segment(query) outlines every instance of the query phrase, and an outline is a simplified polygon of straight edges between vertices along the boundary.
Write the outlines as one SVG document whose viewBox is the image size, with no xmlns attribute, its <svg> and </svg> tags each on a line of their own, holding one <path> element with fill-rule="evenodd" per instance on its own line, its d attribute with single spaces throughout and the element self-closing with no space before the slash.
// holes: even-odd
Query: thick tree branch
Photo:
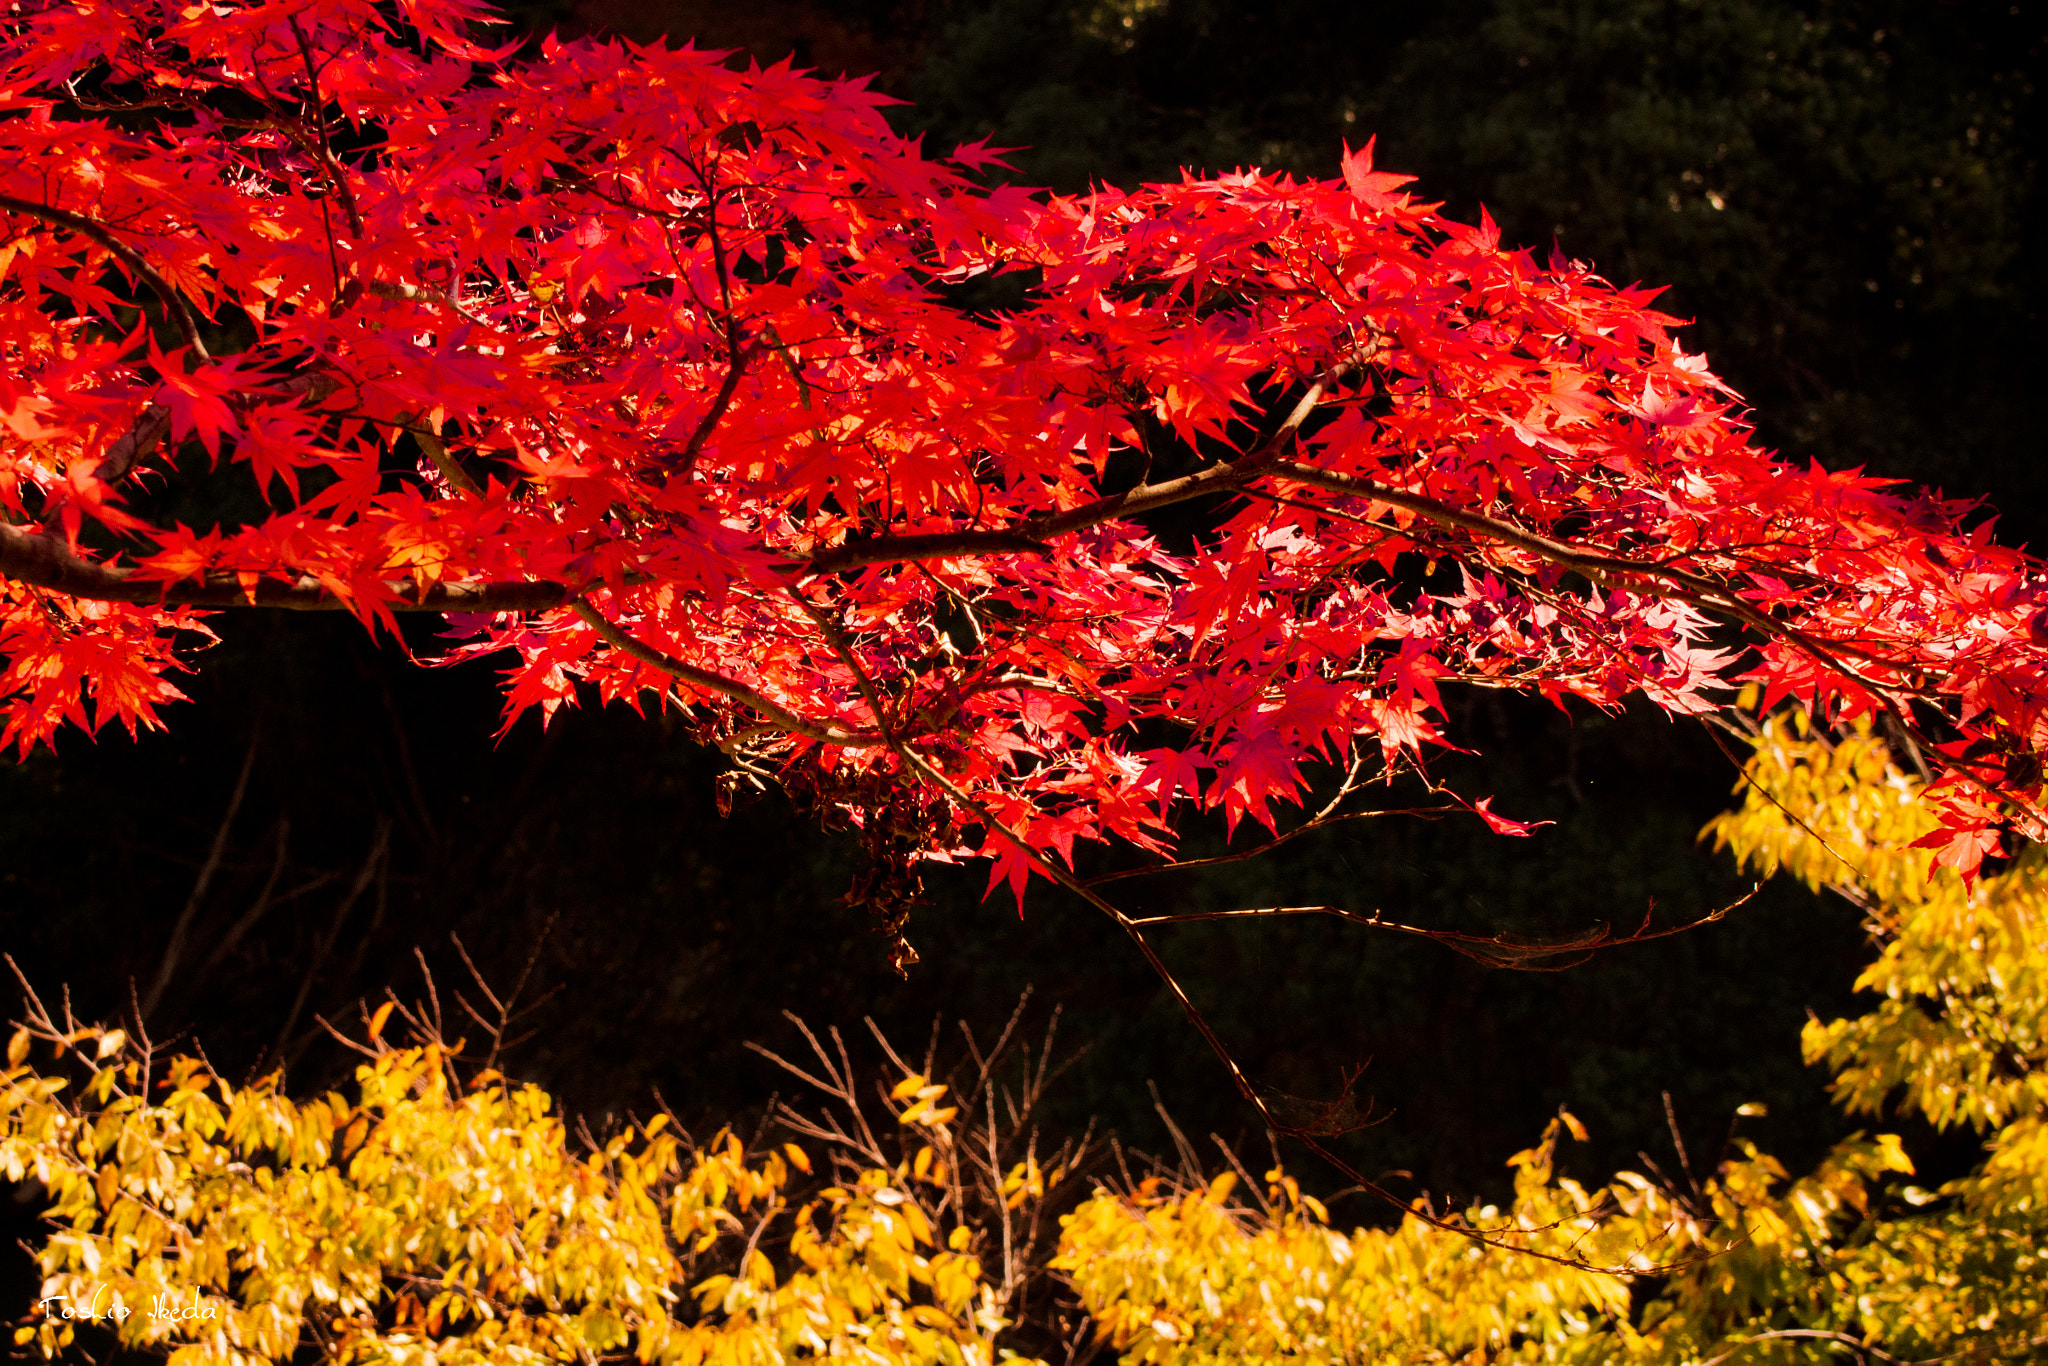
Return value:
<svg viewBox="0 0 2048 1366">
<path fill-rule="evenodd" d="M 1005 553 L 1046 554 L 1051 549 L 1039 538 L 1018 532 L 996 531 L 916 534 L 849 541 L 819 553 L 794 568 L 801 577 L 827 575 L 875 564 Z"/>
<path fill-rule="evenodd" d="M 170 412 L 165 406 L 152 402 L 147 406 L 131 428 L 113 443 L 94 472 L 95 476 L 108 485 L 118 484 L 125 479 L 139 461 L 154 450 L 170 429 Z"/>
<path fill-rule="evenodd" d="M 96 478 L 109 485 L 118 484 L 130 474 L 138 462 L 153 451 L 170 431 L 170 412 L 163 404 L 151 402 L 128 431 L 115 441 L 94 472 Z M 227 396 L 228 404 L 244 411 L 267 398 L 310 398 L 316 403 L 342 386 L 330 375 L 313 370 L 305 370 L 269 388 L 234 393 Z"/>
<path fill-rule="evenodd" d="M 289 583 L 269 578 L 258 579 L 251 591 L 233 574 L 211 573 L 204 582 L 171 583 L 73 555 L 61 539 L 0 524 L 0 576 L 75 598 L 162 606 L 259 607 L 331 612 L 350 608 L 316 579 L 303 577 Z M 634 639 L 561 584 L 547 581 L 440 583 L 421 591 L 408 579 L 385 583 L 392 596 L 383 604 L 391 610 L 478 613 L 543 611 L 572 603 L 578 615 L 615 648 L 698 689 L 727 696 L 760 713 L 781 728 L 823 743 L 857 747 L 884 743 L 881 736 L 799 716 L 744 684 L 690 665 Z"/>
<path fill-rule="evenodd" d="M 318 580 L 305 575 L 290 581 L 263 577 L 248 589 L 233 573 L 211 572 L 204 580 L 170 583 L 72 554 L 63 539 L 0 524 L 0 576 L 74 598 L 150 605 L 219 608 L 261 607 L 308 611 L 348 611 L 352 605 L 337 598 Z M 384 603 L 390 610 L 480 613 L 539 611 L 563 606 L 572 595 L 566 585 L 544 581 L 440 583 L 421 590 L 408 578 L 385 581 L 390 596 Z"/>
<path fill-rule="evenodd" d="M 989 553 L 1047 553 L 1049 538 L 1211 494 L 1228 492 L 1268 472 L 1283 450 L 1291 446 L 1301 426 L 1321 403 L 1331 380 L 1353 367 L 1344 364 L 1310 385 L 1273 434 L 1236 460 L 1211 466 L 1181 478 L 1146 485 L 1101 498 L 1061 513 L 1036 516 L 1009 530 L 881 537 L 846 544 L 812 557 L 800 570 L 807 575 L 826 574 L 879 563 Z"/>
<path fill-rule="evenodd" d="M 428 303 L 447 308 L 474 325 L 494 333 L 500 330 L 489 320 L 471 311 L 451 292 L 417 286 L 402 282 L 378 281 L 363 281 L 364 292 L 377 297 L 395 301 Z"/>
<path fill-rule="evenodd" d="M 1270 470 L 1271 457 L 1248 457 L 1237 462 L 1215 465 L 1180 478 L 1143 486 L 1095 500 L 1064 512 L 1031 518 L 1008 530 L 885 536 L 845 543 L 790 566 L 801 577 L 841 572 L 870 565 L 984 554 L 1021 553 L 1045 554 L 1050 538 L 1210 494 L 1228 492 Z"/>
<path fill-rule="evenodd" d="M 1872 692 L 1896 710 L 1889 687 L 1838 657 L 1838 652 L 1863 653 L 1841 642 L 1823 642 L 1758 610 L 1714 580 L 1667 565 L 1588 552 L 1504 521 L 1362 478 L 1276 458 L 1272 441 L 1240 460 L 1100 499 L 1057 515 L 1029 519 L 1014 530 L 886 536 L 844 544 L 788 566 L 799 578 L 835 573 L 875 564 L 982 554 L 1047 552 L 1047 539 L 1202 496 L 1230 491 L 1267 475 L 1397 506 L 1437 523 L 1522 549 L 1603 582 L 1619 574 L 1657 580 L 1676 598 L 1721 613 L 1794 646 L 1829 669 Z M 309 577 L 290 584 L 264 580 L 252 601 L 232 574 L 210 574 L 204 584 L 182 583 L 169 586 L 72 555 L 61 541 L 0 525 L 0 575 L 82 599 L 215 607 L 263 606 L 302 610 L 338 610 L 347 607 Z M 424 596 L 402 581 L 393 582 L 393 610 L 480 611 L 542 610 L 563 605 L 571 596 L 563 585 L 528 582 L 435 585 Z M 154 404 L 108 454 L 132 463 L 146 448 L 158 410 Z M 472 493 L 476 487 L 429 434 L 421 444 L 452 482 Z M 127 473 L 118 463 L 110 478 Z"/>
<path fill-rule="evenodd" d="M 1321 403 L 1331 380 L 1353 367 L 1345 363 L 1312 383 L 1274 433 L 1234 461 L 1216 465 L 1179 479 L 1144 486 L 1087 504 L 1062 514 L 1026 521 L 1024 530 L 1042 539 L 1077 530 L 1117 517 L 1129 516 L 1212 493 L 1228 491 L 1267 472 L 1286 450 L 1291 448 L 1302 425 Z"/>
</svg>

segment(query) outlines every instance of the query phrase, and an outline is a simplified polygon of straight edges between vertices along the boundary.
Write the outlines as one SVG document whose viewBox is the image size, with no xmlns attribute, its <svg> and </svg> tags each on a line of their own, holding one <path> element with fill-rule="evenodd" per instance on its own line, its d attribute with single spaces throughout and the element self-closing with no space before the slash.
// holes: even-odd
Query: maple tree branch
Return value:
<svg viewBox="0 0 2048 1366">
<path fill-rule="evenodd" d="M 1331 381 L 1352 367 L 1339 365 L 1311 384 L 1273 434 L 1233 461 L 1220 463 L 1179 478 L 1146 485 L 1094 500 L 1062 513 L 1039 515 L 1009 530 L 888 536 L 849 542 L 811 557 L 798 568 L 806 576 L 831 573 L 878 563 L 989 553 L 1050 553 L 1044 542 L 1050 538 L 1209 494 L 1227 492 L 1267 472 L 1321 402 Z"/>
<path fill-rule="evenodd" d="M 805 577 L 906 560 L 989 553 L 1047 553 L 1043 541 L 1120 517 L 1127 517 L 1208 494 L 1231 491 L 1259 477 L 1274 476 L 1333 492 L 1365 497 L 1407 510 L 1439 524 L 1509 544 L 1601 581 L 1613 574 L 1633 574 L 1660 580 L 1685 601 L 1722 612 L 1772 637 L 1787 641 L 1835 673 L 1875 693 L 1891 711 L 1899 711 L 1890 687 L 1840 659 L 1837 650 L 1857 652 L 1852 645 L 1821 641 L 1754 608 L 1711 579 L 1661 563 L 1591 553 L 1488 516 L 1362 478 L 1280 459 L 1278 451 L 1319 403 L 1325 382 L 1317 381 L 1273 436 L 1236 461 L 1214 465 L 1189 475 L 1107 496 L 1062 513 L 1028 519 L 1013 530 L 888 536 L 846 543 L 791 567 Z"/>
<path fill-rule="evenodd" d="M 1412 816 L 1427 820 L 1438 819 L 1470 809 L 1446 803 L 1441 806 L 1376 810 L 1337 814 L 1325 814 L 1249 849 L 1229 854 L 1134 867 L 1091 876 L 1083 880 L 1087 886 L 1098 886 L 1109 882 L 1249 860 L 1258 857 L 1302 835 L 1343 822 L 1395 815 Z"/>
<path fill-rule="evenodd" d="M 759 692 L 735 680 L 699 668 L 648 645 L 621 629 L 594 606 L 577 596 L 569 604 L 578 617 L 591 627 L 606 643 L 646 665 L 698 689 L 724 695 L 771 719 L 780 728 L 819 742 L 849 747 L 867 747 L 886 743 L 881 735 L 871 732 L 849 730 L 834 724 L 810 720 L 786 709 Z"/>
<path fill-rule="evenodd" d="M 750 356 L 756 348 L 749 347 L 744 351 L 735 350 L 729 360 L 726 374 L 710 407 L 698 423 L 677 462 L 677 474 L 686 476 L 693 470 L 703 448 L 731 405 Z"/>
<path fill-rule="evenodd" d="M 115 441 L 94 471 L 94 476 L 109 485 L 118 484 L 128 476 L 139 461 L 153 451 L 170 431 L 170 410 L 163 404 L 152 402 L 144 410 L 129 431 Z M 310 397 L 317 401 L 340 387 L 333 377 L 308 369 L 281 382 L 269 390 L 244 391 L 228 394 L 225 400 L 232 406 L 243 409 L 254 405 L 265 392 L 281 398 Z"/>
<path fill-rule="evenodd" d="M 884 698 L 870 675 L 846 641 L 843 633 L 831 619 L 798 588 L 790 587 L 789 595 L 802 612 L 811 619 L 834 652 L 854 675 L 857 686 L 870 707 L 881 743 L 900 753 L 902 743 L 895 730 L 890 724 Z"/>
<path fill-rule="evenodd" d="M 1743 783 L 1751 790 L 1761 796 L 1798 827 L 1855 877 L 1864 878 L 1867 874 L 1863 866 L 1850 860 L 1841 853 L 1817 830 L 1753 777 L 1748 766 L 1731 751 L 1712 725 L 1704 717 L 1700 720 L 1710 739 L 1735 768 Z M 1829 884 L 1853 903 L 1857 899 L 1840 885 Z"/>
<path fill-rule="evenodd" d="M 424 422 L 429 415 L 422 412 L 415 414 L 400 414 L 400 430 L 410 433 L 435 467 L 452 486 L 465 493 L 475 497 L 483 497 L 482 489 L 447 449 L 439 434 L 429 426 L 414 426 L 414 422 Z"/>
<path fill-rule="evenodd" d="M 151 453 L 169 433 L 171 418 L 169 409 L 161 403 L 150 402 L 128 431 L 115 441 L 94 471 L 94 476 L 109 485 L 118 484 L 126 478 L 141 459 Z M 290 378 L 266 392 L 284 398 L 312 396 L 316 401 L 340 387 L 332 377 L 308 370 Z M 247 408 L 257 402 L 266 390 L 235 392 L 226 396 L 226 401 L 236 408 Z"/>
<path fill-rule="evenodd" d="M 364 292 L 380 298 L 396 301 L 434 303 L 446 307 L 468 322 L 496 334 L 501 330 L 488 319 L 470 311 L 452 292 L 391 281 L 363 281 Z"/>
<path fill-rule="evenodd" d="M 1001 553 L 1049 554 L 1051 549 L 1041 538 L 1015 531 L 922 533 L 847 541 L 790 568 L 803 577 L 821 576 L 876 564 Z"/>
<path fill-rule="evenodd" d="M 1156 915 L 1134 918 L 1134 925 L 1173 924 L 1236 919 L 1326 915 L 1371 928 L 1431 939 L 1488 966 L 1539 972 L 1564 971 L 1585 961 L 1599 950 L 1673 937 L 1720 920 L 1758 894 L 1760 882 L 1745 895 L 1681 925 L 1651 931 L 1647 915 L 1643 926 L 1633 933 L 1616 937 L 1606 925 L 1559 940 L 1538 940 L 1500 934 L 1485 936 L 1419 927 L 1385 919 L 1376 911 L 1370 915 L 1331 905 L 1271 907 Z M 1578 955 L 1566 964 L 1546 962 L 1562 955 Z"/>
<path fill-rule="evenodd" d="M 727 353 L 727 371 L 711 404 L 696 426 L 677 461 L 679 475 L 687 477 L 693 469 L 704 447 L 730 407 L 751 356 L 761 348 L 759 343 L 745 347 L 741 343 L 738 321 L 734 314 L 730 272 L 723 240 L 718 226 L 719 192 L 711 182 L 710 177 L 700 166 L 697 177 L 706 197 L 705 225 L 719 288 L 722 331 Z"/>
<path fill-rule="evenodd" d="M 1771 637 L 1784 640 L 1840 676 L 1872 692 L 1895 716 L 1900 710 L 1889 687 L 1836 657 L 1835 649 L 1855 650 L 1841 642 L 1822 642 L 1795 627 L 1784 624 L 1735 597 L 1725 585 L 1665 564 L 1590 553 L 1506 522 L 1422 495 L 1410 493 L 1363 478 L 1286 461 L 1273 461 L 1261 472 L 1332 492 L 1363 497 L 1408 510 L 1430 521 L 1515 546 L 1603 583 L 1613 574 L 1635 575 L 1663 581 L 1683 601 L 1723 612 Z"/>
<path fill-rule="evenodd" d="M 1098 499 L 1060 514 L 1030 519 L 1021 528 L 1036 537 L 1045 538 L 1085 528 L 1116 517 L 1130 516 L 1207 494 L 1227 491 L 1269 472 L 1279 460 L 1281 450 L 1292 443 L 1301 426 L 1320 403 L 1331 379 L 1340 371 L 1333 371 L 1313 383 L 1273 434 L 1235 460 L 1215 465 L 1180 478 L 1135 488 L 1124 493 Z"/>
<path fill-rule="evenodd" d="M 148 404 L 128 431 L 115 441 L 94 471 L 94 476 L 108 485 L 118 484 L 125 479 L 139 461 L 155 449 L 169 431 L 171 416 L 168 408 L 161 404 L 153 402 Z"/>
<path fill-rule="evenodd" d="M 318 142 L 318 157 L 342 200 L 354 236 L 360 239 L 365 229 L 364 221 L 343 169 L 333 153 L 326 120 L 325 101 L 320 92 L 319 74 L 326 63 L 315 63 L 311 43 L 298 17 L 294 15 L 289 17 L 289 25 L 295 36 L 308 78 Z"/>
<path fill-rule="evenodd" d="M 1063 513 L 1030 518 L 1013 529 L 981 532 L 923 533 L 853 540 L 788 565 L 787 571 L 805 578 L 873 565 L 923 559 L 1004 553 L 1049 554 L 1049 538 L 1212 493 L 1225 492 L 1266 471 L 1262 466 L 1241 462 L 1214 465 L 1193 474 L 1097 499 Z"/>
<path fill-rule="evenodd" d="M 211 359 L 199 332 L 197 320 L 186 301 L 140 252 L 117 238 L 109 228 L 90 217 L 0 193 L 0 208 L 74 230 L 104 247 L 147 284 L 158 297 L 190 350 L 202 359 Z"/>
<path fill-rule="evenodd" d="M 259 576 L 248 586 L 232 571 L 213 571 L 198 581 L 172 582 L 85 558 L 72 552 L 61 538 L 0 523 L 0 577 L 77 599 L 170 607 L 233 608 L 259 607 L 307 611 L 354 610 L 354 603 L 335 596 L 323 582 L 307 575 L 289 581 Z M 441 582 L 422 589 L 409 578 L 383 581 L 389 596 L 382 604 L 390 610 L 471 613 L 529 612 L 558 608 L 570 600 L 571 590 L 565 585 L 548 581 Z"/>
</svg>

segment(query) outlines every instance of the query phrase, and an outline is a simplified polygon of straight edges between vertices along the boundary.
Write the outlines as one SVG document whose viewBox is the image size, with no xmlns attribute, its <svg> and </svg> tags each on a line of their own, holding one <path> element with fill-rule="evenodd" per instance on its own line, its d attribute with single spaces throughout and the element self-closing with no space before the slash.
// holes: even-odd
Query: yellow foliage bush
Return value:
<svg viewBox="0 0 2048 1366">
<path fill-rule="evenodd" d="M 327 1363 L 512 1363 L 623 1359 L 697 1366 L 753 1366 L 801 1356 L 848 1358 L 880 1366 L 990 1366 L 1001 1318 L 964 1237 L 940 1247 L 904 1172 L 872 1170 L 799 1203 L 790 1200 L 792 1169 L 810 1162 L 796 1145 L 750 1159 L 729 1134 L 694 1152 L 668 1130 L 666 1114 L 579 1154 L 543 1092 L 488 1071 L 461 1082 L 438 1046 L 381 1050 L 356 1070 L 356 1098 L 334 1094 L 299 1104 L 279 1093 L 275 1078 L 236 1089 L 188 1057 L 157 1079 L 121 1032 L 78 1028 L 56 1043 L 92 1067 L 81 1101 L 66 1104 L 65 1081 L 30 1067 L 31 1031 L 14 1036 L 0 1105 L 0 1170 L 45 1183 L 56 1228 L 40 1251 L 47 1311 L 15 1337 L 55 1356 L 88 1316 L 129 1346 L 168 1352 L 173 1364 L 287 1361 L 309 1346 Z M 770 1260 L 764 1235 L 772 1235 L 786 1265 Z"/>
</svg>

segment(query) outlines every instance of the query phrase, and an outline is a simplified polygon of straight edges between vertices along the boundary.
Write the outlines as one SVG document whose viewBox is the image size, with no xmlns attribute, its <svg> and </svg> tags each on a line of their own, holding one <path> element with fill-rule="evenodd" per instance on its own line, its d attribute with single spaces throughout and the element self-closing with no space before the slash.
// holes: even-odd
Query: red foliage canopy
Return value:
<svg viewBox="0 0 2048 1366">
<path fill-rule="evenodd" d="M 1448 222 L 1357 152 L 1332 183 L 1249 172 L 1066 199 L 978 185 L 979 147 L 936 161 L 890 130 L 863 84 L 748 68 L 701 51 L 550 42 L 530 60 L 482 46 L 487 13 L 464 0 L 101 0 L 91 5 L 26 0 L 0 28 L 0 508 L 0 646 L 7 739 L 25 752 L 67 722 L 157 724 L 180 632 L 193 642 L 214 607 L 345 608 L 374 626 L 407 609 L 447 612 L 457 657 L 512 652 L 507 716 L 596 696 L 682 707 L 743 766 L 809 787 L 912 856 L 979 851 L 1019 886 L 1090 839 L 1168 850 L 1177 805 L 1272 821 L 1315 760 L 1373 773 L 1413 764 L 1443 737 L 1439 686 L 1454 681 L 1615 706 L 1635 692 L 1678 714 L 1714 709 L 1745 678 L 1827 712 L 1887 711 L 1948 767 L 1950 860 L 1970 868 L 2001 826 L 2036 832 L 2048 632 L 2043 566 L 1962 525 L 1971 505 L 1888 491 L 1882 481 L 1786 463 L 1750 444 L 1733 396 L 1637 291 L 1500 245 L 1496 228 Z"/>
</svg>

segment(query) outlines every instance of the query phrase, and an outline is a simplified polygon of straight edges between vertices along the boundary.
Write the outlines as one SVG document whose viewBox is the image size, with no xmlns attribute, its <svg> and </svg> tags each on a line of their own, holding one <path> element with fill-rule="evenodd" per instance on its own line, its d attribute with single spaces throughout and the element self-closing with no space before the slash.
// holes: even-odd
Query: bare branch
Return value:
<svg viewBox="0 0 2048 1366">
<path fill-rule="evenodd" d="M 139 1009 L 143 1015 L 153 1012 L 176 971 L 190 927 L 204 901 L 212 879 L 220 866 L 232 825 L 244 798 L 258 748 L 259 735 L 252 734 L 246 754 L 223 816 L 187 901 L 173 927 L 156 976 Z"/>
<path fill-rule="evenodd" d="M 1951 1356 L 1931 1358 L 1916 1362 L 1906 1362 L 1848 1334 L 1834 1331 L 1806 1329 L 1783 1329 L 1764 1332 L 1744 1338 L 1729 1350 L 1704 1362 L 1700 1366 L 1715 1366 L 1728 1361 L 1750 1345 L 1768 1340 L 1789 1339 L 1809 1339 L 1827 1341 L 1847 1346 L 1860 1360 L 1874 1359 L 1892 1366 L 1934 1366 L 1938 1363 L 1956 1359 Z"/>
<path fill-rule="evenodd" d="M 1143 866 L 1094 875 L 1082 880 L 1086 886 L 1099 886 L 1110 882 L 1243 861 L 1258 857 L 1300 836 L 1344 822 L 1390 816 L 1408 816 L 1431 820 L 1470 809 L 1452 804 L 1438 806 L 1384 809 L 1331 815 L 1328 807 L 1314 818 L 1253 848 L 1229 854 Z"/>
<path fill-rule="evenodd" d="M 1523 971 L 1556 972 L 1578 965 L 1600 950 L 1672 937 L 1720 920 L 1755 896 L 1761 888 L 1761 882 L 1740 898 L 1683 924 L 1656 931 L 1648 930 L 1648 916 L 1643 927 L 1632 934 L 1617 936 L 1605 925 L 1560 939 L 1538 939 L 1507 935 L 1479 936 L 1456 931 L 1425 929 L 1331 905 L 1256 908 L 1135 917 L 1133 925 L 1173 924 L 1206 921 L 1325 915 L 1363 926 L 1430 939 L 1486 965 Z M 1570 955 L 1570 962 L 1553 961 Z"/>
<path fill-rule="evenodd" d="M 270 871 L 256 898 L 247 911 L 231 925 L 215 944 L 200 968 L 198 976 L 203 978 L 229 954 L 240 940 L 273 906 L 275 889 L 288 863 L 289 845 L 289 819 L 281 814 L 274 826 L 276 850 Z M 323 885 L 337 877 L 338 872 L 316 876 L 311 885 Z"/>
<path fill-rule="evenodd" d="M 380 818 L 370 852 L 365 859 L 349 891 L 340 903 L 325 935 L 321 938 L 300 984 L 294 1001 L 270 1051 L 279 1063 L 284 1062 L 286 1048 L 321 967 L 338 939 L 347 915 L 368 888 L 387 852 L 391 826 L 388 818 Z M 436 1035 L 439 1033 L 439 1007 L 436 999 L 435 1010 Z"/>
</svg>

